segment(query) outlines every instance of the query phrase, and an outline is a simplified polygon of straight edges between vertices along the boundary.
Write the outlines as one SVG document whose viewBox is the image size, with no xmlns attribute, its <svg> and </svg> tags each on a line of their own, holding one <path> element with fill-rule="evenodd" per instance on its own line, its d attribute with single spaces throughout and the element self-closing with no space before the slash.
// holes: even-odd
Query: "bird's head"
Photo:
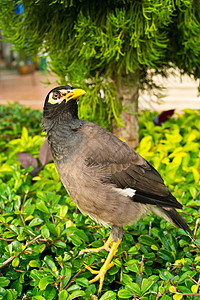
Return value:
<svg viewBox="0 0 200 300">
<path fill-rule="evenodd" d="M 65 86 L 60 86 L 53 89 L 47 94 L 44 105 L 43 112 L 43 116 L 49 118 L 51 118 L 60 114 L 61 112 L 68 111 L 72 113 L 76 113 L 77 115 L 77 110 L 76 112 L 74 111 L 75 107 L 77 107 L 76 103 L 78 98 L 86 93 L 84 90 L 73 87 L 67 85 Z"/>
</svg>

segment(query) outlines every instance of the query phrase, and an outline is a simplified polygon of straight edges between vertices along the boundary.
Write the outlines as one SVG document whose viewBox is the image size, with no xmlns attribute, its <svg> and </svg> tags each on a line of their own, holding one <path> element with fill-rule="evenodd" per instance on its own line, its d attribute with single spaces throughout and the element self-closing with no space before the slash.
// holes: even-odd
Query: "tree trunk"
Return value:
<svg viewBox="0 0 200 300">
<path fill-rule="evenodd" d="M 135 72 L 137 73 L 124 76 L 119 80 L 116 76 L 114 80 L 117 86 L 118 90 L 118 98 L 122 105 L 122 115 L 123 123 L 124 127 L 121 127 L 113 125 L 112 128 L 112 132 L 119 138 L 126 142 L 132 149 L 136 149 L 138 145 L 139 139 L 139 134 L 138 113 L 138 109 L 139 87 L 139 72 Z"/>
</svg>

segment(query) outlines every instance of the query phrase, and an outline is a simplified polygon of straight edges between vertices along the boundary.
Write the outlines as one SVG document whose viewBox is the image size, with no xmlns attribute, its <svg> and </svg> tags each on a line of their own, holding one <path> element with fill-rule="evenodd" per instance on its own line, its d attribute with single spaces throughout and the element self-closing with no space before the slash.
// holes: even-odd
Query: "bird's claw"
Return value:
<svg viewBox="0 0 200 300">
<path fill-rule="evenodd" d="M 100 273 L 99 272 L 98 270 L 95 270 L 85 264 L 83 264 L 87 270 L 88 270 L 93 274 L 95 275 Z"/>
<path fill-rule="evenodd" d="M 105 250 L 109 252 L 110 252 L 110 245 L 112 241 L 111 237 L 109 237 L 105 244 L 101 247 L 97 248 L 84 249 L 79 252 L 79 255 L 81 255 L 85 253 L 97 253 L 103 251 L 101 250 Z"/>
<path fill-rule="evenodd" d="M 114 263 L 112 261 L 113 256 L 114 256 L 121 241 L 120 239 L 119 241 L 115 242 L 113 242 L 113 245 L 112 245 L 107 258 L 103 265 L 99 271 L 94 270 L 91 268 L 85 265 L 86 269 L 90 271 L 92 274 L 96 275 L 93 279 L 89 281 L 90 284 L 95 282 L 99 280 L 100 282 L 99 284 L 98 295 L 100 294 L 102 289 L 105 275 L 108 269 L 109 270 L 113 265 L 114 267 Z M 112 241 L 112 240 L 109 236 L 109 238 L 105 244 L 102 248 L 105 249 L 105 247 L 104 246 L 109 247 Z M 90 249 L 85 249 L 88 250 L 92 250 Z M 100 252 L 98 251 L 93 251 L 96 252 Z M 92 251 L 87 251 L 90 252 Z M 99 251 L 99 248 L 98 249 Z"/>
<path fill-rule="evenodd" d="M 99 280 L 100 284 L 99 282 L 98 296 L 100 294 L 102 289 L 105 275 L 107 271 L 108 270 L 115 265 L 114 264 L 112 261 L 108 266 L 105 263 L 99 271 L 96 271 L 89 267 L 90 268 L 86 268 L 93 274 L 97 274 L 98 275 L 93 278 L 93 279 L 89 281 L 90 284 L 95 282 Z"/>
</svg>

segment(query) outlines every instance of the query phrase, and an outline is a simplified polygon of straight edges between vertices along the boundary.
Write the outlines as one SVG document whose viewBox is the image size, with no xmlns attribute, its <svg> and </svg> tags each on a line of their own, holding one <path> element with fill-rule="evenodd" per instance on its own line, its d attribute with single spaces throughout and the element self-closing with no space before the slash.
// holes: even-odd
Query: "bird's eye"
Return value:
<svg viewBox="0 0 200 300">
<path fill-rule="evenodd" d="M 58 92 L 54 92 L 52 97 L 55 101 L 56 100 L 60 98 L 60 93 Z"/>
</svg>

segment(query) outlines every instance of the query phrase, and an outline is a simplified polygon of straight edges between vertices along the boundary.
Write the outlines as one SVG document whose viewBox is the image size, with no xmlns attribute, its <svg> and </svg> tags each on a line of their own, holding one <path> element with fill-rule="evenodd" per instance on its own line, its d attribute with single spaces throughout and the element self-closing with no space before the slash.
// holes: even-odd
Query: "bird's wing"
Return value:
<svg viewBox="0 0 200 300">
<path fill-rule="evenodd" d="M 165 185 L 163 179 L 153 166 L 138 154 L 127 146 L 126 144 L 109 132 L 95 124 L 87 122 L 82 128 L 83 133 L 86 137 L 87 143 L 87 148 L 85 162 L 88 167 L 95 166 L 98 168 L 106 170 L 106 177 L 102 176 L 102 182 L 111 184 L 120 189 L 132 189 L 134 191 L 133 201 L 147 204 L 160 205 L 158 206 L 168 207 L 181 208 L 182 206 L 169 191 Z"/>
</svg>

